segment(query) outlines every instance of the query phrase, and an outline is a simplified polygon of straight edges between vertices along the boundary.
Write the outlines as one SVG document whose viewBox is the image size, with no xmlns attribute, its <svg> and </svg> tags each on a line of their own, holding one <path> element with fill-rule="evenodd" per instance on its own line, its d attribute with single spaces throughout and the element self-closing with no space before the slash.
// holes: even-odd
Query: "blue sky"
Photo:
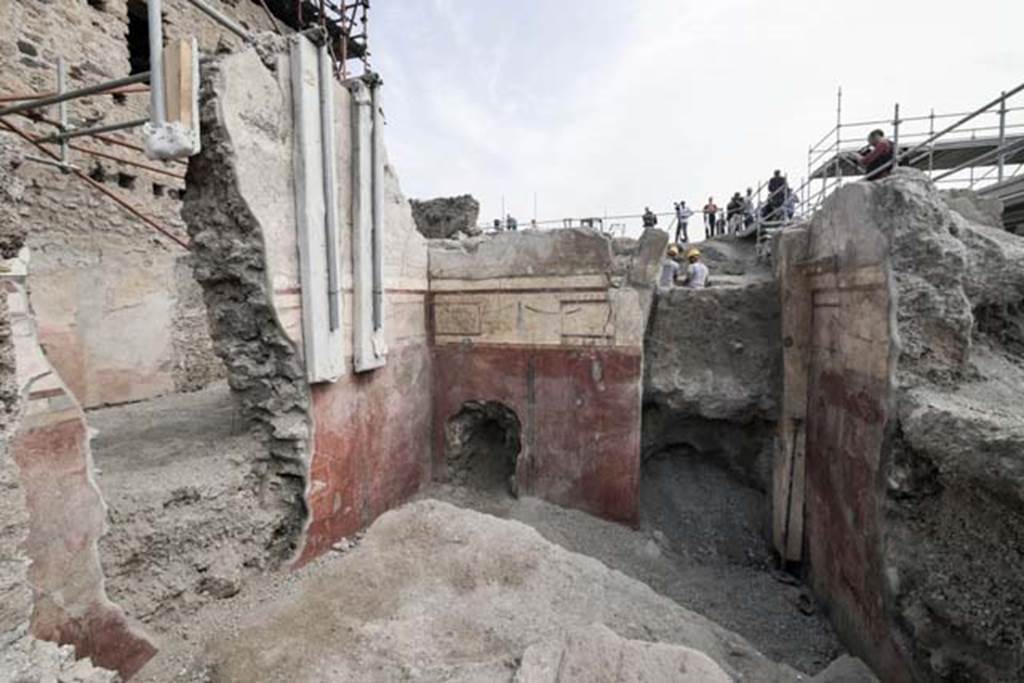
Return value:
<svg viewBox="0 0 1024 683">
<path fill-rule="evenodd" d="M 532 218 L 536 192 L 539 219 L 640 212 L 646 204 L 665 212 L 680 197 L 699 207 L 711 193 L 719 203 L 780 167 L 797 183 L 806 173 L 807 146 L 834 124 L 836 86 L 844 87 L 844 120 L 889 117 L 896 101 L 910 115 L 971 109 L 1024 80 L 1024 3 L 1012 0 L 850 2 L 795 0 L 777 4 L 747 0 L 618 0 L 375 0 L 369 20 L 373 65 L 383 76 L 388 148 L 407 196 L 417 198 L 470 193 L 482 201 L 481 221 L 498 217 L 504 196 L 506 208 L 523 223 Z"/>
</svg>

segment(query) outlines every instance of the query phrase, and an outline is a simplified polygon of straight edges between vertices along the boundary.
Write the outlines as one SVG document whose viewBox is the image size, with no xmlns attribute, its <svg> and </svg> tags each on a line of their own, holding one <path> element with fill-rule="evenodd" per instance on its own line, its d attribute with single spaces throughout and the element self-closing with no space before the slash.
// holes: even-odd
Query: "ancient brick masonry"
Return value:
<svg viewBox="0 0 1024 683">
<path fill-rule="evenodd" d="M 192 276 L 189 254 L 75 178 L 39 164 L 27 163 L 18 172 L 28 182 L 19 214 L 34 254 L 29 280 L 34 307 L 40 321 L 40 339 L 58 371 L 85 407 L 139 400 L 177 391 L 197 389 L 224 375 L 222 367 L 213 352 L 200 292 Z M 46 93 L 55 90 L 58 55 L 68 62 L 68 88 L 79 88 L 136 72 L 139 60 L 146 61 L 144 0 L 63 1 L 11 0 L 0 3 L 0 95 Z M 184 163 L 157 164 L 163 174 L 71 151 L 72 162 L 124 199 L 183 239 L 186 235 L 179 213 L 184 186 Z M 81 98 L 68 103 L 69 121 L 79 128 L 144 118 L 150 109 L 148 92 Z M 166 39 L 195 36 L 204 52 L 240 44 L 184 0 L 164 1 Z M 267 17 L 256 2 L 211 2 L 250 28 L 269 28 Z M 140 152 L 85 138 L 73 140 L 74 145 L 150 164 Z M 15 116 L 9 121 L 37 136 L 53 134 L 55 128 Z M 136 130 L 110 134 L 130 144 L 141 145 L 141 136 Z M 55 106 L 37 113 L 56 120 Z"/>
</svg>

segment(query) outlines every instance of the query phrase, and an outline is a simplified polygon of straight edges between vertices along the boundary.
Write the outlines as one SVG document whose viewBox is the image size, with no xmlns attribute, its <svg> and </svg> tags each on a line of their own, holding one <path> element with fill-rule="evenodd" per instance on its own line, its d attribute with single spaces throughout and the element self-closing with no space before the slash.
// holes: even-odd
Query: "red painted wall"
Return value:
<svg viewBox="0 0 1024 683">
<path fill-rule="evenodd" d="M 366 373 L 350 374 L 333 383 L 312 386 L 314 443 L 307 500 L 310 516 L 304 547 L 297 562 L 297 567 L 329 549 L 332 544 L 366 526 L 382 513 L 409 499 L 429 477 L 431 433 L 431 355 L 426 344 L 408 346 L 391 352 L 385 367 Z"/>
<path fill-rule="evenodd" d="M 434 402 L 433 444 L 435 475 L 447 478 L 444 447 L 444 425 L 467 400 L 500 401 L 516 413 L 523 429 L 517 473 L 520 492 L 616 521 L 636 523 L 638 511 L 642 374 L 641 350 L 603 347 L 537 347 L 502 345 L 441 345 L 434 348 Z"/>
<path fill-rule="evenodd" d="M 885 489 L 880 458 L 887 450 L 887 434 L 890 424 L 888 383 L 848 369 L 813 367 L 809 389 L 806 459 L 806 533 L 812 586 L 819 595 L 827 596 L 832 623 L 853 652 L 867 661 L 888 681 L 909 681 L 908 657 L 904 648 L 894 639 L 883 596 L 886 596 L 882 542 Z"/>
<path fill-rule="evenodd" d="M 35 592 L 31 626 L 33 635 L 41 639 L 74 645 L 78 656 L 91 658 L 95 664 L 119 671 L 126 679 L 137 671 L 156 653 L 156 648 L 146 639 L 132 630 L 123 612 L 104 597 L 96 543 L 103 531 L 105 511 L 98 491 L 87 478 L 87 427 L 80 417 L 47 422 L 48 414 L 26 417 L 11 442 L 11 453 L 19 468 L 29 514 L 29 533 L 26 543 L 26 554 L 33 559 L 28 575 Z M 47 400 L 42 396 L 30 395 L 30 400 Z"/>
</svg>

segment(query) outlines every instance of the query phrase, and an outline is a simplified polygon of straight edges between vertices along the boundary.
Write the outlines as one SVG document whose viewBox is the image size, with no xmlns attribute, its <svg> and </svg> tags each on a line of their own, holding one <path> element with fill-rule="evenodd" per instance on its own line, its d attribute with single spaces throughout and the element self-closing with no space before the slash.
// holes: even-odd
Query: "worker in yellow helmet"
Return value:
<svg viewBox="0 0 1024 683">
<path fill-rule="evenodd" d="M 688 262 L 681 283 L 683 287 L 690 288 L 704 288 L 707 284 L 709 271 L 706 265 L 700 261 L 701 252 L 695 248 L 690 248 L 686 253 L 686 258 Z"/>
<path fill-rule="evenodd" d="M 679 247 L 674 243 L 669 245 L 665 258 L 662 263 L 661 273 L 658 285 L 659 290 L 666 291 L 673 288 L 681 268 L 679 261 Z"/>
</svg>

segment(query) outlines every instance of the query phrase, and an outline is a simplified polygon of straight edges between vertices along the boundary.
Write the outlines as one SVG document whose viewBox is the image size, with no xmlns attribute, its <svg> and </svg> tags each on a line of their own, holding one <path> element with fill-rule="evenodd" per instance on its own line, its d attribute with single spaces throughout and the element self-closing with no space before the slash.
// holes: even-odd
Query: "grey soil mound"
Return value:
<svg viewBox="0 0 1024 683">
<path fill-rule="evenodd" d="M 209 638 L 203 654 L 177 675 L 178 680 L 285 681 L 389 681 L 400 680 L 491 681 L 512 680 L 530 646 L 563 642 L 569 633 L 600 623 L 623 638 L 683 645 L 703 652 L 730 675 L 744 681 L 799 681 L 795 671 L 769 661 L 742 638 L 683 608 L 636 581 L 596 561 L 554 545 L 523 524 L 459 508 L 433 500 L 423 500 L 386 513 L 372 525 L 361 542 L 343 556 L 331 555 L 272 592 L 232 601 L 240 609 L 235 618 L 220 618 L 221 631 Z"/>
<path fill-rule="evenodd" d="M 551 542 L 570 551 L 593 557 L 610 567 L 650 586 L 653 590 L 743 636 L 768 657 L 810 674 L 820 671 L 842 651 L 834 633 L 808 592 L 794 577 L 771 570 L 771 552 L 764 538 L 765 502 L 763 495 L 708 461 L 675 453 L 652 458 L 645 466 L 641 483 L 641 529 L 633 529 L 531 498 L 514 499 L 447 485 L 434 486 L 426 495 L 527 524 Z"/>
</svg>

